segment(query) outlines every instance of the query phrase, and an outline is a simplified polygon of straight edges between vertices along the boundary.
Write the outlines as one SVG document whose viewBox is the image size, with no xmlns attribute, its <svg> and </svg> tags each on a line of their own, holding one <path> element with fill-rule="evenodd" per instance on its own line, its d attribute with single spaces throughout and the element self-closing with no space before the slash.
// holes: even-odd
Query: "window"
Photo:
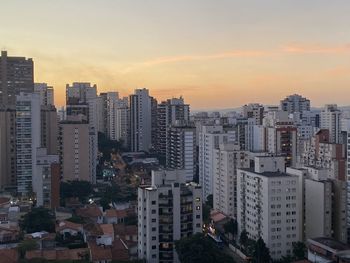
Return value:
<svg viewBox="0 0 350 263">
<path fill-rule="evenodd" d="M 156 201 L 152 201 L 152 205 L 156 205 Z"/>
<path fill-rule="evenodd" d="M 156 236 L 153 236 L 152 239 L 153 241 L 156 240 Z"/>
<path fill-rule="evenodd" d="M 156 210 L 154 208 L 152 211 L 152 214 L 156 214 Z"/>
<path fill-rule="evenodd" d="M 196 206 L 196 210 L 200 210 L 200 206 Z"/>
</svg>

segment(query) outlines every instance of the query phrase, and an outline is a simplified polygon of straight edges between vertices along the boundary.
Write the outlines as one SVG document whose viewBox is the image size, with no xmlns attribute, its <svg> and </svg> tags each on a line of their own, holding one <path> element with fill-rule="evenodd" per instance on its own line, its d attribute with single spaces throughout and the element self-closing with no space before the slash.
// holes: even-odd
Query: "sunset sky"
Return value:
<svg viewBox="0 0 350 263">
<path fill-rule="evenodd" d="M 135 88 L 146 87 L 159 100 L 175 96 L 183 95 L 193 109 L 229 108 L 252 102 L 275 104 L 286 95 L 299 93 L 311 99 L 313 107 L 329 103 L 350 106 L 350 1 L 326 0 L 129 0 L 31 0 L 0 0 L 0 48 L 8 51 L 10 56 L 20 56 L 33 57 L 35 64 L 35 82 L 46 82 L 55 87 L 56 105 L 64 105 L 65 84 L 82 81 L 97 84 L 99 91 L 118 91 L 123 95 L 129 95 Z"/>
</svg>

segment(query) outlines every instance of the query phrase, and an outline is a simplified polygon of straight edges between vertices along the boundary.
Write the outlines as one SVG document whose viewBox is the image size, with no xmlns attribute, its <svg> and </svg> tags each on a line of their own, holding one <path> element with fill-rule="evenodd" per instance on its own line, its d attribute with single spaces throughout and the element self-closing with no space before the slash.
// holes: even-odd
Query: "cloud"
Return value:
<svg viewBox="0 0 350 263">
<path fill-rule="evenodd" d="M 241 57 L 241 58 L 248 57 L 261 57 L 271 55 L 271 52 L 262 50 L 233 50 L 224 52 L 211 54 L 195 55 L 188 55 L 170 56 L 160 57 L 152 59 L 142 62 L 136 63 L 130 66 L 122 72 L 126 74 L 136 69 L 155 66 L 165 64 L 180 62 L 202 61 L 211 60 L 223 59 Z"/>
<path fill-rule="evenodd" d="M 298 54 L 296 53 L 305 54 L 341 54 L 350 53 L 350 45 L 349 43 L 341 45 L 330 46 L 319 44 L 303 44 L 293 43 L 288 45 L 287 45 L 282 48 L 282 51 L 286 53 L 293 53 Z"/>
</svg>

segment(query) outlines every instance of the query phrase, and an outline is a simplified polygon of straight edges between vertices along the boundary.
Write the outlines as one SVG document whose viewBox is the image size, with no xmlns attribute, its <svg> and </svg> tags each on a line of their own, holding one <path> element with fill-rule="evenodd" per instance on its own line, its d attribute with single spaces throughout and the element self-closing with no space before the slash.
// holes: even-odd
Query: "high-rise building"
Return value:
<svg viewBox="0 0 350 263">
<path fill-rule="evenodd" d="M 125 146 L 129 145 L 128 144 L 129 124 L 129 117 L 128 98 L 126 97 L 120 99 L 117 92 L 107 92 L 105 98 L 106 96 L 107 118 L 107 136 L 112 140 L 122 140 Z"/>
<path fill-rule="evenodd" d="M 248 119 L 251 118 L 255 120 L 255 125 L 261 125 L 263 120 L 264 114 L 264 106 L 260 104 L 254 103 L 246 105 L 245 104 L 242 108 L 242 113 L 243 117 Z"/>
<path fill-rule="evenodd" d="M 40 96 L 41 105 L 43 106 L 54 105 L 54 90 L 52 86 L 49 86 L 45 83 L 34 83 L 34 92 L 39 94 Z"/>
<path fill-rule="evenodd" d="M 149 95 L 148 89 L 136 89 L 134 94 L 130 96 L 130 101 L 129 99 L 130 107 L 130 129 L 131 151 L 137 152 L 138 151 L 149 151 L 152 147 L 152 99 Z"/>
<path fill-rule="evenodd" d="M 310 111 L 310 100 L 301 96 L 297 94 L 293 94 L 295 95 L 291 95 L 282 100 L 281 99 L 280 106 L 281 110 L 289 113 L 293 113 L 297 112 L 301 113 L 304 111 Z"/>
<path fill-rule="evenodd" d="M 299 215 L 300 207 L 300 190 L 297 176 L 288 174 L 284 172 L 284 157 L 255 157 L 255 167 L 246 169 L 237 169 L 237 212 L 238 232 L 241 233 L 244 229 L 247 233 L 249 238 L 256 240 L 261 237 L 270 251 L 270 254 L 273 259 L 279 259 L 283 256 L 292 255 L 293 243 L 301 241 L 301 223 Z"/>
<path fill-rule="evenodd" d="M 178 121 L 173 124 L 167 131 L 167 141 L 166 164 L 167 168 L 172 169 L 177 169 L 184 170 L 186 174 L 186 182 L 192 182 L 196 173 L 196 130 L 194 126 L 187 122 Z"/>
<path fill-rule="evenodd" d="M 214 150 L 214 171 L 213 208 L 218 211 L 228 216 L 233 218 L 237 218 L 237 167 L 244 168 L 241 164 L 241 154 L 239 145 L 231 143 L 229 144 L 221 144 L 218 149 Z"/>
<path fill-rule="evenodd" d="M 91 127 L 98 127 L 98 121 L 96 115 L 95 108 L 95 104 L 97 97 L 97 85 L 93 85 L 92 87 L 90 83 L 82 82 L 74 82 L 71 87 L 68 83 L 66 86 L 66 116 L 72 116 L 83 115 L 89 123 Z"/>
<path fill-rule="evenodd" d="M 93 127 L 90 127 L 87 121 L 74 117 L 73 118 L 69 118 L 65 121 L 59 123 L 59 150 L 61 170 L 61 176 L 63 181 L 78 180 L 88 181 L 92 183 L 96 182 L 97 147 L 96 133 Z"/>
<path fill-rule="evenodd" d="M 26 93 L 31 93 L 34 91 L 33 60 L 22 57 L 9 57 L 6 51 L 2 51 L 0 58 L 0 108 L 15 107 L 15 103 L 16 95 L 19 95 L 21 92 Z"/>
<path fill-rule="evenodd" d="M 263 123 L 266 128 L 266 150 L 271 153 L 285 156 L 286 160 L 286 166 L 295 166 L 297 159 L 297 128 L 294 124 L 293 120 L 288 117 L 288 113 L 283 111 L 274 111 L 272 112 L 268 112 L 266 116 L 263 121 Z"/>
<path fill-rule="evenodd" d="M 333 238 L 341 242 L 347 243 L 346 199 L 346 182 L 331 177 L 328 173 L 328 169 L 320 168 L 313 166 L 305 166 L 301 168 L 287 168 L 287 173 L 295 175 L 299 177 L 299 183 L 301 192 L 299 196 L 300 196 L 302 206 L 299 215 L 303 223 L 301 228 L 303 240 L 319 237 Z"/>
<path fill-rule="evenodd" d="M 41 108 L 41 147 L 46 148 L 49 155 L 54 155 L 58 154 L 58 117 L 56 109 L 54 105 L 42 105 Z"/>
<path fill-rule="evenodd" d="M 341 130 L 341 120 L 340 122 L 341 111 L 338 109 L 336 104 L 327 104 L 326 106 L 325 104 L 325 109 L 321 112 L 320 117 L 320 128 L 323 129 L 327 129 L 329 130 L 330 138 L 330 142 L 333 143 L 339 143 L 339 139 Z"/>
<path fill-rule="evenodd" d="M 345 175 L 346 171 L 346 158 L 345 145 L 330 142 L 330 134 L 328 129 L 322 129 L 317 132 L 315 136 L 314 136 L 308 140 L 304 141 L 300 155 L 300 161 L 299 161 L 302 166 L 312 166 L 316 168 L 328 169 L 328 177 L 331 178 L 343 181 L 347 180 Z"/>
<path fill-rule="evenodd" d="M 33 192 L 32 183 L 36 170 L 35 171 L 37 160 L 37 148 L 39 148 L 41 143 L 40 99 L 40 95 L 33 93 L 22 93 L 16 97 L 16 162 L 17 184 L 17 193 L 22 196 L 28 196 Z"/>
<path fill-rule="evenodd" d="M 185 121 L 185 122 L 189 120 L 189 105 L 184 103 L 184 99 L 182 97 L 178 98 L 173 98 L 162 102 L 158 105 L 157 114 L 157 132 L 156 149 L 157 153 L 161 155 L 161 156 L 165 156 L 167 151 L 166 146 L 167 148 L 167 142 L 168 132 L 171 125 L 178 121 Z"/>
<path fill-rule="evenodd" d="M 16 114 L 15 109 L 11 109 L 1 110 L 0 108 L 0 189 L 8 188 L 12 188 L 16 187 L 16 121 L 15 123 Z"/>
<path fill-rule="evenodd" d="M 199 166 L 199 183 L 203 189 L 203 201 L 205 201 L 208 196 L 213 194 L 214 167 L 214 155 L 215 157 L 214 151 L 219 148 L 219 145 L 224 143 L 233 142 L 236 140 L 235 136 L 235 132 L 232 130 L 226 131 L 220 124 L 215 126 L 202 126 L 202 129 L 199 134 L 199 154 L 198 158 Z"/>
<path fill-rule="evenodd" d="M 59 188 L 60 180 L 59 159 L 59 155 L 49 155 L 46 150 L 46 148 L 37 148 L 36 164 L 35 173 L 33 176 L 33 191 L 36 196 L 36 206 L 43 206 L 47 208 L 55 208 L 59 207 Z"/>
<path fill-rule="evenodd" d="M 148 263 L 167 262 L 178 262 L 178 259 L 175 248 L 175 241 L 179 240 L 183 237 L 188 237 L 196 233 L 202 233 L 202 212 L 201 187 L 194 183 L 186 184 L 185 175 L 184 170 L 160 170 L 158 171 L 152 171 L 152 185 L 141 185 L 138 190 L 138 255 L 140 259 L 145 259 Z"/>
</svg>

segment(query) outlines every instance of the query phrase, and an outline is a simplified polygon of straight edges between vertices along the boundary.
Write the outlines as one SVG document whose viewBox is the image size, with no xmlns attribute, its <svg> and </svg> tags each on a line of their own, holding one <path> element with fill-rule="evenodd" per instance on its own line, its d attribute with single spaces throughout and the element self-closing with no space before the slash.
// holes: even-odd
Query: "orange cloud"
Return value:
<svg viewBox="0 0 350 263">
<path fill-rule="evenodd" d="M 320 54 L 340 54 L 349 53 L 350 51 L 350 44 L 341 45 L 335 46 L 327 46 L 319 44 L 299 44 L 295 43 L 283 47 L 282 50 L 283 52 L 290 53 L 311 54 L 315 53 Z"/>
<path fill-rule="evenodd" d="M 138 63 L 130 66 L 123 71 L 123 73 L 129 73 L 129 72 L 139 68 L 149 67 L 164 64 L 180 62 L 187 62 L 196 61 L 211 60 L 231 58 L 240 57 L 259 57 L 271 55 L 272 52 L 261 50 L 235 50 L 219 53 L 203 55 L 191 55 L 169 56 L 161 57 Z"/>
</svg>

